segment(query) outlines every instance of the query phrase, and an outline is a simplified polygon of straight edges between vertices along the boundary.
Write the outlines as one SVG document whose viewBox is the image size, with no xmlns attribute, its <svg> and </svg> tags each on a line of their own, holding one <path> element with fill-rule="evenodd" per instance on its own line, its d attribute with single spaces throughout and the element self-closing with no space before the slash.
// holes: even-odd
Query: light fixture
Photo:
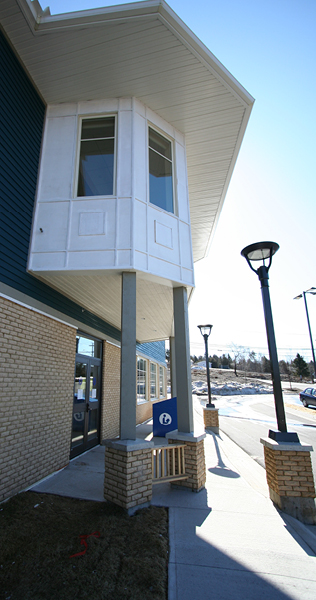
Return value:
<svg viewBox="0 0 316 600">
<path fill-rule="evenodd" d="M 272 314 L 268 282 L 269 278 L 268 272 L 271 266 L 273 256 L 279 248 L 278 244 L 274 242 L 261 242 L 249 245 L 242 250 L 241 254 L 246 260 L 251 269 L 257 274 L 261 284 L 261 288 L 264 312 L 269 352 L 275 405 L 276 415 L 278 428 L 277 432 L 270 430 L 269 437 L 279 442 L 300 442 L 297 433 L 289 433 L 287 429 L 279 367 Z M 261 264 L 256 270 L 251 262 L 261 261 Z M 265 264 L 268 259 L 268 265 Z"/>
<path fill-rule="evenodd" d="M 208 402 L 206 405 L 207 408 L 215 408 L 215 406 L 212 402 L 211 395 L 210 376 L 209 369 L 208 344 L 208 338 L 211 332 L 213 325 L 208 324 L 206 325 L 197 325 L 200 330 L 202 336 L 203 336 L 205 344 L 205 351 L 206 365 L 207 375 L 208 397 Z"/>
<path fill-rule="evenodd" d="M 306 296 L 306 294 L 309 294 L 316 295 L 316 289 L 315 287 L 311 287 L 311 288 L 303 292 L 294 298 L 295 299 L 299 299 L 303 297 L 305 306 L 307 320 L 310 339 L 314 368 L 314 378 L 316 378 L 316 364 L 314 348 L 311 330 L 309 316 L 307 305 Z"/>
</svg>

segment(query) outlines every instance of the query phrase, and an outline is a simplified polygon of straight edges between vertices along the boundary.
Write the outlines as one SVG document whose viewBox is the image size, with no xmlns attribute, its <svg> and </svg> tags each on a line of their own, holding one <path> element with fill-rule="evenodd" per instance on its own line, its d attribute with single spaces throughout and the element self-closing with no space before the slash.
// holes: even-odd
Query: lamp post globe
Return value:
<svg viewBox="0 0 316 600">
<path fill-rule="evenodd" d="M 207 375 L 208 397 L 208 402 L 206 405 L 207 408 L 214 408 L 215 406 L 212 402 L 211 393 L 210 376 L 209 367 L 208 344 L 208 338 L 211 332 L 213 326 L 209 324 L 205 325 L 197 325 L 200 330 L 202 336 L 203 336 L 205 344 L 205 351 L 206 365 Z"/>
<path fill-rule="evenodd" d="M 245 258 L 251 270 L 257 274 L 261 284 L 261 289 L 265 321 L 270 361 L 277 422 L 278 428 L 277 432 L 270 430 L 269 437 L 279 442 L 300 442 L 296 433 L 289 433 L 287 429 L 283 398 L 279 366 L 270 299 L 269 288 L 269 275 L 268 273 L 272 263 L 272 258 L 279 248 L 278 243 L 265 241 L 252 244 L 247 246 L 241 251 L 241 255 Z M 261 265 L 255 268 L 252 263 L 256 263 L 260 261 Z"/>
</svg>

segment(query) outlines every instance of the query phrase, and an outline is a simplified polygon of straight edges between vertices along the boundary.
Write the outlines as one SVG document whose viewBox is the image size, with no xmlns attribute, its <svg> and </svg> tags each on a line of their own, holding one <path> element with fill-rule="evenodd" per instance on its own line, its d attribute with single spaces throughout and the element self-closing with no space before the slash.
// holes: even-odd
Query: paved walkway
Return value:
<svg viewBox="0 0 316 600">
<path fill-rule="evenodd" d="M 160 484 L 153 487 L 153 504 L 169 507 L 170 556 L 169 561 L 169 589 L 168 600 L 277 600 L 316 600 L 316 526 L 307 527 L 292 518 L 278 512 L 269 500 L 264 469 L 249 457 L 224 434 L 217 435 L 207 434 L 205 444 L 207 474 L 206 489 L 197 494 L 185 489 L 176 489 L 168 484 Z M 104 448 L 98 447 L 74 460 L 62 471 L 46 479 L 31 489 L 38 491 L 102 501 Z M 150 424 L 138 427 L 138 436 L 144 438 L 151 435 Z"/>
</svg>

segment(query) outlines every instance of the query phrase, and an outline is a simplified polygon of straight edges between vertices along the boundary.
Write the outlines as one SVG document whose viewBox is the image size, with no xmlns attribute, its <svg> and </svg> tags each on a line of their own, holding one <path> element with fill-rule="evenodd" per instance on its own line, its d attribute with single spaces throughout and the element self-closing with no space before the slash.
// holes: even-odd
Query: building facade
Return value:
<svg viewBox="0 0 316 600">
<path fill-rule="evenodd" d="M 193 432 L 187 309 L 187 299 L 194 287 L 194 261 L 205 256 L 219 214 L 254 100 L 199 42 L 164 2 L 156 1 L 53 17 L 34 0 L 3 1 L 0 11 L 1 81 L 0 129 L 1 241 L 0 285 L 2 405 L 0 421 L 1 466 L 0 501 L 66 465 L 70 459 L 106 439 L 135 440 L 137 424 L 151 417 L 153 403 L 167 397 L 164 340 L 170 338 L 174 364 L 173 390 L 177 390 L 179 431 L 189 434 Z"/>
</svg>

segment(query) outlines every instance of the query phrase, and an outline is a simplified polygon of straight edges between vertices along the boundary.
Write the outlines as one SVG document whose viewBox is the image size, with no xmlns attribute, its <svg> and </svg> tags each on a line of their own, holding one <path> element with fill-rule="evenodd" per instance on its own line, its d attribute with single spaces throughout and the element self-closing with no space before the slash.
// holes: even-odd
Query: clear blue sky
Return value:
<svg viewBox="0 0 316 600">
<path fill-rule="evenodd" d="M 204 342 L 196 326 L 202 322 L 213 323 L 213 328 L 210 340 L 210 353 L 228 352 L 231 344 L 241 345 L 267 355 L 267 348 L 259 280 L 239 254 L 243 247 L 256 241 L 269 240 L 277 242 L 280 246 L 270 271 L 270 289 L 279 358 L 286 358 L 301 350 L 306 359 L 312 358 L 303 299 L 294 301 L 293 297 L 316 284 L 316 244 L 315 240 L 316 206 L 315 190 L 316 162 L 315 142 L 316 138 L 315 109 L 316 87 L 315 69 L 316 55 L 316 0 L 223 0 L 217 2 L 210 0 L 170 0 L 168 4 L 256 100 L 211 249 L 208 258 L 196 264 L 196 288 L 190 307 L 191 353 L 204 354 Z M 123 3 L 92 0 L 51 0 L 49 4 L 52 14 Z M 314 343 L 316 336 L 316 296 L 307 296 Z M 47 5 L 41 0 L 43 8 Z"/>
</svg>

